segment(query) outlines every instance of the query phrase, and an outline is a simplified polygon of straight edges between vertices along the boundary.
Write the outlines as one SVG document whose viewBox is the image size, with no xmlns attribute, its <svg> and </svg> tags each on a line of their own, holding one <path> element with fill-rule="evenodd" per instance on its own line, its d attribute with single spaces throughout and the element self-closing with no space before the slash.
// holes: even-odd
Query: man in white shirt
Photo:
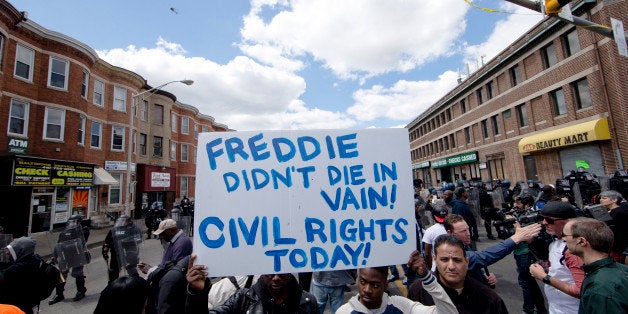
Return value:
<svg viewBox="0 0 628 314">
<path fill-rule="evenodd" d="M 423 250 L 425 255 L 425 263 L 432 271 L 436 271 L 436 267 L 433 261 L 433 257 L 434 253 L 433 246 L 435 240 L 439 235 L 446 234 L 447 232 L 443 224 L 444 221 L 448 214 L 447 208 L 442 200 L 438 200 L 433 203 L 433 217 L 436 223 L 428 228 L 425 232 L 422 239 Z"/>
</svg>

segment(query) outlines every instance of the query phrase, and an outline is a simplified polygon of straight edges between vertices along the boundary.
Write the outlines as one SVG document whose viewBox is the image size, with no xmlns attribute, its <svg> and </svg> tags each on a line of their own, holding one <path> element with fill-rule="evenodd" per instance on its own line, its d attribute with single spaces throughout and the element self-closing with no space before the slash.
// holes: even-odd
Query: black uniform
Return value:
<svg viewBox="0 0 628 314">
<path fill-rule="evenodd" d="M 83 246 L 85 256 L 79 258 L 85 258 L 84 262 L 89 263 L 89 254 L 85 246 L 90 234 L 90 229 L 81 225 L 82 218 L 76 215 L 69 218 L 65 229 L 59 234 L 58 243 L 69 241 L 76 240 L 78 244 Z M 87 290 L 85 284 L 84 266 L 82 265 L 61 271 L 63 275 L 66 279 L 69 272 L 74 279 L 75 277 L 77 292 L 73 300 L 74 301 L 78 301 L 85 297 L 85 293 Z M 60 282 L 56 287 L 56 295 L 49 301 L 49 305 L 57 303 L 65 299 L 63 291 L 64 293 L 65 282 Z M 57 249 L 55 249 L 54 255 L 57 260 L 59 258 Z"/>
<path fill-rule="evenodd" d="M 141 230 L 136 226 L 133 223 L 128 216 L 121 216 L 116 224 L 117 226 L 121 220 L 126 220 L 125 225 L 113 227 L 107 234 L 102 249 L 102 253 L 105 260 L 108 261 L 108 271 L 109 283 L 119 277 L 120 269 L 118 258 L 120 254 L 119 249 L 115 242 L 121 239 L 130 238 L 139 235 L 141 239 Z M 133 260 L 125 268 L 127 272 L 130 276 L 138 276 L 137 267 L 138 260 Z M 109 252 L 111 252 L 111 259 L 109 259 Z"/>
</svg>

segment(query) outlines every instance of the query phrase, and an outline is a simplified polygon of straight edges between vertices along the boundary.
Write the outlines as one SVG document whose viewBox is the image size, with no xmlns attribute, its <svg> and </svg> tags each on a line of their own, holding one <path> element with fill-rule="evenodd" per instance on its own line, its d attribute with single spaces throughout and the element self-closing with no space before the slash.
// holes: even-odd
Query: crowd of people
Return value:
<svg viewBox="0 0 628 314">
<path fill-rule="evenodd" d="M 524 188 L 514 192 L 501 182 L 489 187 L 485 184 L 447 185 L 443 190 L 415 188 L 415 207 L 420 245 L 404 265 L 408 296 L 388 295 L 389 283 L 401 279 L 388 266 L 343 270 L 319 271 L 303 276 L 288 273 L 230 277 L 212 279 L 208 266 L 196 264 L 191 240 L 174 219 L 163 219 L 148 238 L 157 237 L 166 244 L 161 264 L 152 266 L 140 260 L 139 244 L 144 240 L 141 229 L 127 216 L 121 216 L 105 238 L 101 253 L 108 264 L 108 284 L 101 293 L 94 313 L 324 313 L 328 305 L 331 313 L 506 313 L 520 310 L 525 313 L 628 313 L 628 271 L 627 260 L 628 204 L 619 192 L 612 190 L 602 191 L 596 199 L 608 215 L 606 220 L 583 217 L 584 211 L 575 207 L 567 196 L 560 194 L 550 185 L 539 187 L 536 195 Z M 33 297 L 29 291 L 41 264 L 41 258 L 35 254 L 35 241 L 27 236 L 13 240 L 5 249 L 9 262 L 2 265 L 0 273 L 0 309 L 18 307 L 23 313 L 31 313 L 41 300 Z M 58 261 L 63 277 L 70 275 L 75 278 L 77 293 L 72 301 L 78 301 L 86 296 L 84 265 L 90 261 L 86 246 L 90 230 L 82 227 L 80 217 L 72 216 L 60 234 L 54 256 Z M 522 309 L 508 309 L 501 296 L 497 276 L 487 268 L 513 253 L 524 305 Z M 476 242 L 480 240 L 477 225 L 484 222 L 488 241 L 494 242 L 483 250 L 477 250 Z M 60 281 L 49 301 L 50 306 L 63 300 L 65 281 Z M 357 283 L 358 293 L 345 303 L 347 287 Z M 68 257 L 65 247 L 82 248 L 79 254 Z M 504 241 L 496 241 L 494 231 Z"/>
</svg>

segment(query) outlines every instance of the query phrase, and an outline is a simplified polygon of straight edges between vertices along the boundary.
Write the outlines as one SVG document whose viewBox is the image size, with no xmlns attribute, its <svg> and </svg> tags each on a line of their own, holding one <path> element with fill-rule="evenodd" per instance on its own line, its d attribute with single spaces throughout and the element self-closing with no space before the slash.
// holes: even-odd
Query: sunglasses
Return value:
<svg viewBox="0 0 628 314">
<path fill-rule="evenodd" d="M 544 220 L 549 224 L 554 224 L 556 221 L 565 220 L 568 218 L 553 218 L 545 216 L 543 216 Z"/>
</svg>

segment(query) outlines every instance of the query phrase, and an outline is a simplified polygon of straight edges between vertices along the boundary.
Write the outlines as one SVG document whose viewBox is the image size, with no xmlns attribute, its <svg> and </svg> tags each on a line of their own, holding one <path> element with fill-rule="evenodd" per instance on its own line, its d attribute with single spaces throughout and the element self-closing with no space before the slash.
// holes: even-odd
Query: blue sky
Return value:
<svg viewBox="0 0 628 314">
<path fill-rule="evenodd" d="M 114 65 L 131 70 L 143 76 L 152 87 L 177 79 L 193 79 L 195 85 L 172 84 L 167 87 L 181 102 L 195 106 L 202 112 L 235 130 L 403 127 L 456 85 L 459 71 L 465 76 L 467 63 L 472 73 L 481 65 L 481 55 L 488 61 L 542 19 L 542 15 L 501 0 L 475 0 L 476 5 L 514 13 L 489 13 L 472 7 L 464 0 L 261 0 L 126 0 L 89 1 L 69 0 L 11 0 L 19 11 L 27 11 L 29 19 L 44 27 L 81 41 L 96 50 L 101 58 Z"/>
</svg>

